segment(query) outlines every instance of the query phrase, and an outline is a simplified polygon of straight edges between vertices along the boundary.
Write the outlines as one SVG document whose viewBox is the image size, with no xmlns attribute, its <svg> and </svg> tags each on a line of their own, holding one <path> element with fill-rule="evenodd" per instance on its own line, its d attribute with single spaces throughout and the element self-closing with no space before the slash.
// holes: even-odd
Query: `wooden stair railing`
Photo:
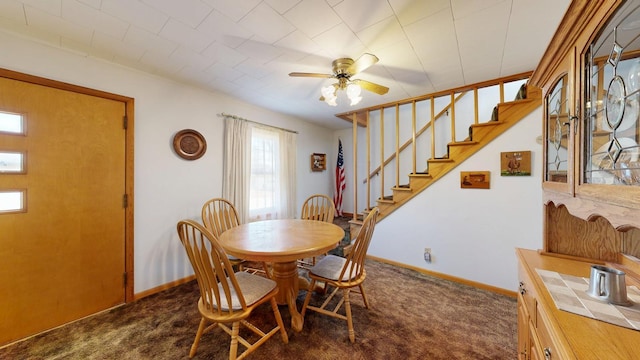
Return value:
<svg viewBox="0 0 640 360">
<path fill-rule="evenodd" d="M 439 179 L 542 104 L 541 90 L 530 86 L 526 86 L 526 95 L 524 99 L 505 102 L 503 84 L 508 81 L 527 79 L 530 73 L 525 73 L 498 80 L 492 84 L 488 82 L 454 91 L 450 91 L 451 101 L 444 109 L 435 114 L 433 103 L 435 96 L 431 94 L 431 120 L 416 132 L 415 125 L 415 102 L 429 96 L 404 100 L 396 103 L 386 104 L 337 116 L 352 121 L 353 133 L 354 171 L 357 167 L 357 127 L 370 124 L 369 114 L 373 110 L 380 110 L 381 134 L 380 138 L 384 140 L 384 113 L 381 109 L 396 107 L 396 127 L 395 152 L 382 161 L 382 165 L 372 171 L 369 169 L 371 156 L 370 151 L 370 127 L 367 125 L 366 156 L 367 176 L 363 182 L 367 183 L 366 208 L 359 214 L 354 210 L 352 225 L 352 234 L 355 234 L 360 219 L 367 214 L 367 210 L 372 208 L 370 201 L 370 179 L 377 175 L 383 177 L 380 181 L 382 189 L 375 205 L 380 209 L 379 221 Z M 469 90 L 474 91 L 475 111 L 474 118 L 469 130 L 469 137 L 461 141 L 455 141 L 455 106 L 457 101 Z M 413 170 L 408 176 L 409 184 L 399 184 L 399 161 L 396 161 L 396 184 L 391 187 L 391 195 L 384 194 L 384 176 L 385 166 L 389 164 L 411 145 L 413 145 Z M 500 85 L 500 102 L 493 111 L 497 111 L 497 120 L 484 123 L 478 123 L 478 88 L 492 85 Z M 434 157 L 435 151 L 435 133 L 433 124 L 447 111 L 451 112 L 450 117 L 452 122 L 451 139 L 446 145 L 446 154 L 438 158 Z M 416 138 L 426 132 L 429 128 L 432 129 L 432 157 L 427 160 L 427 169 L 421 172 L 416 170 Z M 412 138 L 399 146 L 398 129 L 398 105 L 412 103 Z M 381 159 L 384 158 L 384 144 L 380 144 Z M 357 204 L 358 191 L 354 190 L 354 204 Z M 352 183 L 358 183 L 355 177 Z"/>
<path fill-rule="evenodd" d="M 414 135 L 412 139 L 406 141 L 405 143 L 398 147 L 398 151 L 395 152 L 384 161 L 383 165 L 375 168 L 363 181 L 363 184 L 370 180 L 373 176 L 379 175 L 381 168 L 389 164 L 393 160 L 397 157 L 398 153 L 404 150 L 415 142 L 415 137 L 418 137 L 431 127 L 432 121 L 428 121 L 419 131 L 413 131 L 415 135 Z M 451 109 L 452 105 L 450 103 L 435 116 L 436 121 L 444 114 Z M 454 102 L 464 96 L 468 92 L 462 92 L 455 98 Z M 396 115 L 396 120 L 400 119 Z M 415 173 L 415 167 L 414 170 Z"/>
</svg>

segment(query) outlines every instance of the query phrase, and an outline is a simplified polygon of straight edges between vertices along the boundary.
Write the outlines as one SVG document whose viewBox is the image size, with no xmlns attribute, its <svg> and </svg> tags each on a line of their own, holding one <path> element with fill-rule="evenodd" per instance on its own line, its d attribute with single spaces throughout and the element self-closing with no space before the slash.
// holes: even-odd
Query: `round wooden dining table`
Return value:
<svg viewBox="0 0 640 360">
<path fill-rule="evenodd" d="M 311 220 L 289 219 L 276 219 L 246 223 L 230 229 L 221 234 L 219 241 L 227 253 L 236 257 L 252 261 L 272 263 L 273 267 L 272 279 L 276 281 L 279 291 L 276 300 L 281 305 L 288 305 L 291 317 L 291 326 L 296 331 L 301 331 L 304 321 L 296 306 L 296 299 L 301 286 L 300 282 L 307 285 L 306 279 L 300 279 L 298 273 L 297 260 L 323 254 L 336 247 L 346 234 L 341 227 L 331 223 Z"/>
</svg>

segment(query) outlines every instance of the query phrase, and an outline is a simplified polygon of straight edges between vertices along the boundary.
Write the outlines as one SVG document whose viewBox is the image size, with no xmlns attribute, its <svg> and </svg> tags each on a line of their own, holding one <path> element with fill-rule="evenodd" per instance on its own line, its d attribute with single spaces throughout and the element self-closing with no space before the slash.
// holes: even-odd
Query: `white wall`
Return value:
<svg viewBox="0 0 640 360">
<path fill-rule="evenodd" d="M 308 195 L 315 193 L 333 194 L 333 171 L 315 172 L 310 171 L 310 154 L 315 153 L 330 153 L 333 149 L 333 132 L 305 121 L 250 105 L 224 95 L 212 93 L 102 61 L 25 40 L 7 33 L 0 32 L 1 53 L 0 67 L 29 74 L 135 98 L 135 154 L 134 277 L 136 293 L 182 278 L 193 273 L 177 237 L 175 223 L 182 218 L 199 218 L 201 205 L 209 198 L 221 195 L 222 184 L 223 120 L 215 114 L 225 112 L 267 124 L 298 131 L 297 170 L 298 174 L 297 193 L 298 210 Z M 189 127 L 201 132 L 207 141 L 207 151 L 203 157 L 194 161 L 183 160 L 173 153 L 172 139 L 175 132 Z"/>
<path fill-rule="evenodd" d="M 515 247 L 538 249 L 542 247 L 542 146 L 535 140 L 542 132 L 540 107 L 466 161 L 406 204 L 381 221 L 377 226 L 369 250 L 370 255 L 513 291 L 517 289 L 517 260 L 515 254 Z M 532 177 L 500 177 L 500 152 L 532 150 Z M 490 171 L 491 189 L 460 189 L 460 171 Z M 432 264 L 424 261 L 423 254 L 426 247 L 432 249 Z"/>
<path fill-rule="evenodd" d="M 297 199 L 299 209 L 305 198 L 313 193 L 333 194 L 334 175 L 338 138 L 342 138 L 347 179 L 351 179 L 352 153 L 351 129 L 334 132 L 300 120 L 241 102 L 227 96 L 204 91 L 140 72 L 24 40 L 9 34 L 0 32 L 3 54 L 0 58 L 0 67 L 135 98 L 135 231 L 134 236 L 135 292 L 140 292 L 189 275 L 191 270 L 175 233 L 175 223 L 181 218 L 198 218 L 201 205 L 207 198 L 221 195 L 222 144 L 223 121 L 216 114 L 224 112 L 261 122 L 298 131 L 298 176 Z M 369 253 L 375 256 L 514 291 L 517 286 L 515 247 L 538 248 L 542 247 L 542 201 L 541 186 L 542 148 L 534 140 L 541 132 L 541 110 L 538 109 L 449 174 L 377 225 Z M 207 140 L 207 152 L 200 160 L 186 162 L 175 155 L 171 146 L 172 135 L 183 128 L 192 128 L 201 132 Z M 500 151 L 532 150 L 532 177 L 500 177 Z M 491 170 L 491 190 L 459 189 L 459 171 Z M 327 153 L 327 172 L 311 172 L 309 155 L 316 153 Z M 353 184 L 348 182 L 344 198 L 344 211 L 353 212 Z M 424 247 L 432 248 L 433 263 L 427 265 L 423 259 Z M 362 202 L 364 194 L 357 194 Z"/>
<path fill-rule="evenodd" d="M 542 131 L 542 108 L 538 108 L 466 161 L 378 224 L 368 253 L 374 256 L 452 276 L 513 291 L 517 290 L 517 262 L 515 254 L 515 247 L 538 249 L 542 247 L 542 146 L 535 141 Z M 527 177 L 500 177 L 500 152 L 531 150 L 532 175 Z M 334 143 L 337 149 L 337 138 L 342 138 L 344 152 L 345 170 L 348 181 L 344 196 L 344 210 L 350 213 L 354 211 L 352 174 L 353 156 L 351 129 L 335 132 Z M 460 189 L 460 171 L 491 171 L 491 189 Z M 359 162 L 358 203 L 357 212 L 366 207 L 363 181 L 366 170 L 364 162 Z M 432 264 L 425 263 L 423 256 L 425 247 L 432 249 Z M 364 138 L 365 130 L 359 127 L 360 138 Z M 335 162 L 336 149 L 332 154 Z"/>
</svg>

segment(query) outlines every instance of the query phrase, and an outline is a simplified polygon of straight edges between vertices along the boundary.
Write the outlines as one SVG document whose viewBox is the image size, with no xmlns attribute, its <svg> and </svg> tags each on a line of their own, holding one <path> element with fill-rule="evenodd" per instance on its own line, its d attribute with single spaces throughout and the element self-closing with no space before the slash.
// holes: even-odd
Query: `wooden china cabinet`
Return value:
<svg viewBox="0 0 640 360">
<path fill-rule="evenodd" d="M 625 271 L 627 286 L 640 284 L 640 167 L 640 0 L 573 0 L 529 84 L 541 88 L 544 94 L 543 127 L 543 149 L 544 244 L 541 250 L 516 249 L 519 259 L 518 332 L 518 356 L 519 360 L 538 359 L 640 359 L 640 331 L 579 315 L 558 309 L 537 271 L 546 270 L 568 275 L 589 278 L 591 264 L 599 264 Z"/>
</svg>

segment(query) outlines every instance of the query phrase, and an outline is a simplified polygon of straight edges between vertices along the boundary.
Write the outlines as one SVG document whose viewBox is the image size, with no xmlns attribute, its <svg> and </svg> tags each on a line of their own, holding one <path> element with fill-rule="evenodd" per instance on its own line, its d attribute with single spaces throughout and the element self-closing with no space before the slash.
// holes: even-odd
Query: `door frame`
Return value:
<svg viewBox="0 0 640 360">
<path fill-rule="evenodd" d="M 134 217 L 134 107 L 134 99 L 129 97 L 62 82 L 27 74 L 0 68 L 0 77 L 11 79 L 48 87 L 111 100 L 119 101 L 125 103 L 125 115 L 127 119 L 127 127 L 125 133 L 125 183 L 126 201 L 127 205 L 125 209 L 125 287 L 125 304 L 134 301 L 134 263 L 133 251 L 134 235 L 133 231 L 134 227 L 133 221 Z"/>
</svg>

